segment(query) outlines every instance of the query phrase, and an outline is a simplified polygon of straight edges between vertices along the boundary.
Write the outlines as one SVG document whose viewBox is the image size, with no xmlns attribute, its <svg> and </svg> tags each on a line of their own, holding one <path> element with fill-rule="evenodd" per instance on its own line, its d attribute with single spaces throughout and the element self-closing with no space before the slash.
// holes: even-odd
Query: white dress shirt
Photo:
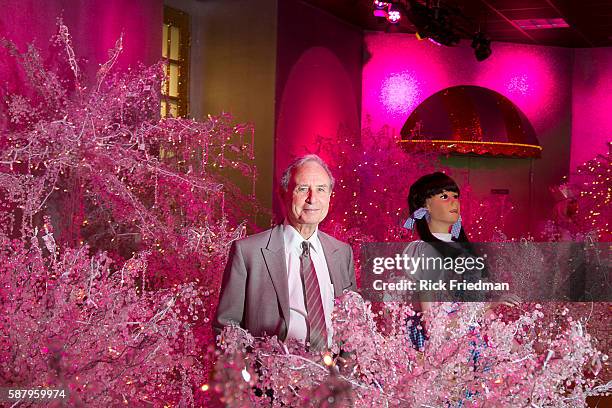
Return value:
<svg viewBox="0 0 612 408">
<path fill-rule="evenodd" d="M 307 336 L 307 326 L 306 319 L 307 315 L 304 298 L 304 291 L 302 279 L 300 273 L 300 257 L 302 253 L 301 242 L 308 241 L 311 245 L 310 256 L 317 275 L 325 317 L 328 339 L 328 346 L 331 345 L 332 336 L 331 315 L 334 305 L 334 289 L 321 243 L 318 237 L 318 228 L 307 241 L 285 220 L 283 228 L 285 255 L 288 278 L 289 300 L 290 316 L 288 325 L 287 338 L 294 338 L 305 344 Z"/>
<path fill-rule="evenodd" d="M 451 233 L 432 233 L 432 235 L 442 241 L 447 242 L 453 242 Z"/>
</svg>

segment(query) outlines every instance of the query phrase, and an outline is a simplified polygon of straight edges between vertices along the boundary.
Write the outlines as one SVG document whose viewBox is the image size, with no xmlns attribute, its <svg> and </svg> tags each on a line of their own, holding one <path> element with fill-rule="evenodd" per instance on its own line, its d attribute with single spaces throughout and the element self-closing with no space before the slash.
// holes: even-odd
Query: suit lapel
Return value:
<svg viewBox="0 0 612 408">
<path fill-rule="evenodd" d="M 344 281 L 342 271 L 342 263 L 339 254 L 339 247 L 334 244 L 334 243 L 328 235 L 319 230 L 318 232 L 320 241 L 322 246 L 332 283 L 334 286 L 334 296 L 337 297 L 343 294 Z"/>
<path fill-rule="evenodd" d="M 271 231 L 270 238 L 266 248 L 262 248 L 262 252 L 265 262 L 267 268 L 275 289 L 277 296 L 286 325 L 285 330 L 288 326 L 289 320 L 289 297 L 288 282 L 284 246 L 284 241 L 282 225 L 277 225 Z M 267 301 L 267 299 L 262 299 L 262 301 Z"/>
</svg>

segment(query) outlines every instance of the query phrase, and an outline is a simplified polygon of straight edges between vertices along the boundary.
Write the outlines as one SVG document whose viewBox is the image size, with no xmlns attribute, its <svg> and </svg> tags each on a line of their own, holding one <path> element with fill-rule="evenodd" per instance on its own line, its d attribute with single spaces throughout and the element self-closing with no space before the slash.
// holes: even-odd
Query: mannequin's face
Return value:
<svg viewBox="0 0 612 408">
<path fill-rule="evenodd" d="M 441 224 L 446 224 L 449 228 L 458 220 L 460 213 L 459 193 L 444 190 L 446 191 L 444 191 L 431 197 L 426 200 L 425 208 L 428 209 L 431 218 L 430 223 Z"/>
</svg>

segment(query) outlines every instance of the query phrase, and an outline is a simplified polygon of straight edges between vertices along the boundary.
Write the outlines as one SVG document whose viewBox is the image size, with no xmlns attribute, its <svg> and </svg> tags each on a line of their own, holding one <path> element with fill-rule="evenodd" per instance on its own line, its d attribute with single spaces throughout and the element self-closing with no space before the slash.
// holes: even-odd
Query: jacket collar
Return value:
<svg viewBox="0 0 612 408">
<path fill-rule="evenodd" d="M 268 241 L 265 248 L 261 249 L 265 264 L 273 284 L 281 310 L 282 316 L 285 322 L 284 326 L 279 334 L 279 338 L 283 341 L 286 337 L 289 320 L 289 295 L 284 247 L 283 230 L 282 225 L 277 225 L 271 229 Z"/>
<path fill-rule="evenodd" d="M 343 265 L 339 250 L 341 247 L 339 242 L 328 235 L 319 230 L 319 239 L 323 248 L 331 280 L 334 287 L 334 296 L 337 297 L 343 294 L 343 289 L 346 285 L 345 279 L 343 279 L 344 275 L 342 272 L 347 269 L 347 265 Z"/>
</svg>

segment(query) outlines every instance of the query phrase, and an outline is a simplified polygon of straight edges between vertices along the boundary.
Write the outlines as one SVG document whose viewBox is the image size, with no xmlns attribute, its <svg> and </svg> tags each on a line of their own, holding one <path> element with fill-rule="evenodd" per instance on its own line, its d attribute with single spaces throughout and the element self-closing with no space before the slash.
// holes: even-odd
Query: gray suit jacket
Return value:
<svg viewBox="0 0 612 408">
<path fill-rule="evenodd" d="M 254 336 L 277 335 L 282 341 L 286 338 L 289 320 L 288 275 L 286 265 L 282 224 L 271 229 L 234 242 L 231 248 L 223 278 L 218 308 L 214 324 L 218 334 L 225 325 L 236 324 L 246 329 Z M 336 298 L 349 290 L 356 290 L 352 247 L 319 230 L 318 233 L 328 267 Z"/>
</svg>

